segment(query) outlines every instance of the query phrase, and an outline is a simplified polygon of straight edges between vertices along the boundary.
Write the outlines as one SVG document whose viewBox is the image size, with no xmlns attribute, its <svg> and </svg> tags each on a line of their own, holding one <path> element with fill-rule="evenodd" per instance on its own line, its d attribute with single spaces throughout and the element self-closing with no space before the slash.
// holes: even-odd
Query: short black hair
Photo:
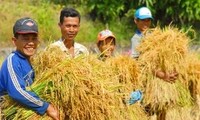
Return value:
<svg viewBox="0 0 200 120">
<path fill-rule="evenodd" d="M 16 38 L 18 38 L 19 34 L 17 33 L 15 33 L 14 36 Z"/>
<path fill-rule="evenodd" d="M 79 12 L 73 8 L 63 8 L 61 12 L 60 13 L 60 23 L 62 24 L 64 20 L 64 17 L 78 17 L 79 19 L 79 24 L 80 22 L 81 17 Z"/>
</svg>

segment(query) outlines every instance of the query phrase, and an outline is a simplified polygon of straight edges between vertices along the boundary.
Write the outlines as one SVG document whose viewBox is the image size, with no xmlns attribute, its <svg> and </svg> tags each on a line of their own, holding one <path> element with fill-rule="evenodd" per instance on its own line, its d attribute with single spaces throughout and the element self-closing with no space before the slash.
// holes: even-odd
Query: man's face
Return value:
<svg viewBox="0 0 200 120">
<path fill-rule="evenodd" d="M 99 41 L 101 42 L 99 46 L 99 49 L 104 56 L 108 57 L 112 56 L 113 53 L 115 48 L 115 39 L 113 37 L 109 37 L 107 38 L 103 41 Z"/>
<path fill-rule="evenodd" d="M 73 41 L 79 31 L 80 22 L 78 17 L 64 17 L 64 19 L 63 23 L 59 23 L 59 24 L 61 31 L 62 35 L 62 39 L 68 41 Z"/>
<path fill-rule="evenodd" d="M 135 19 L 134 21 L 137 26 L 138 29 L 142 32 L 146 31 L 148 28 L 149 30 L 149 28 L 151 24 L 151 19 L 147 18 L 149 19 Z"/>
<path fill-rule="evenodd" d="M 35 54 L 38 44 L 39 44 L 38 35 L 34 33 L 29 33 L 27 34 L 19 34 L 17 38 L 15 37 L 12 38 L 13 42 L 16 47 L 16 51 L 17 50 L 26 57 L 29 58 L 33 55 Z"/>
</svg>

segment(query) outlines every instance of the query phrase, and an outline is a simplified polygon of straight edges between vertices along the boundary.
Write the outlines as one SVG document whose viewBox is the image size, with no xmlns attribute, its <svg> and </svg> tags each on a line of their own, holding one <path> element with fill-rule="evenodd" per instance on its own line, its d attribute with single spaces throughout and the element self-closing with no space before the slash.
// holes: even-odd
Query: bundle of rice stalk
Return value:
<svg viewBox="0 0 200 120">
<path fill-rule="evenodd" d="M 63 73 L 68 73 L 65 79 L 64 77 L 61 79 L 73 82 L 69 87 L 71 87 L 69 94 L 69 100 L 66 100 L 62 99 L 63 101 L 67 101 L 67 106 L 65 111 L 67 111 L 65 114 L 71 119 L 110 119 L 108 120 L 117 119 L 126 119 L 123 117 L 130 117 L 126 115 L 125 116 L 123 115 L 124 111 L 127 115 L 126 107 L 126 103 L 125 105 L 122 99 L 122 98 L 127 92 L 126 90 L 126 93 L 118 92 L 117 90 L 122 88 L 125 85 L 121 85 L 118 81 L 119 81 L 116 76 L 116 73 L 113 73 L 112 68 L 111 68 L 106 64 L 100 61 L 97 63 L 94 59 L 88 58 L 89 59 L 84 59 L 76 61 L 71 60 L 70 65 L 71 63 L 70 69 L 66 69 L 67 71 Z M 91 66 L 91 64 L 94 60 L 96 64 L 92 64 L 94 66 Z M 67 91 L 65 92 L 61 92 L 66 95 Z M 102 66 L 100 67 L 98 69 L 98 66 Z M 75 71 L 70 71 L 73 70 Z"/>
<path fill-rule="evenodd" d="M 47 64 L 53 64 L 51 68 L 46 69 L 36 69 L 43 72 L 35 72 L 38 74 L 43 74 L 41 75 L 37 75 L 36 80 L 32 86 L 31 90 L 38 94 L 41 98 L 45 100 L 54 104 L 60 110 L 60 119 L 72 119 L 81 120 L 85 119 L 104 120 L 113 120 L 120 119 L 122 120 L 135 118 L 136 117 L 142 119 L 146 118 L 145 113 L 142 117 L 143 109 L 139 106 L 136 111 L 142 111 L 137 113 L 129 109 L 129 107 L 124 101 L 122 97 L 127 94 L 127 91 L 123 92 L 118 92 L 118 89 L 121 89 L 124 85 L 120 84 L 116 73 L 113 68 L 102 62 L 90 55 L 88 58 L 79 57 L 75 59 L 68 59 L 62 60 L 58 63 L 49 62 L 49 60 Z M 47 116 L 39 116 L 35 113 L 30 115 L 30 111 L 28 111 L 19 107 L 16 111 L 13 118 L 19 119 L 23 117 L 23 119 L 42 119 L 47 120 L 50 118 Z M 19 106 L 14 106 L 13 109 L 17 108 Z M 35 68 L 39 65 L 34 64 Z M 40 62 L 46 64 L 46 63 L 40 60 Z M 24 116 L 22 114 L 29 114 Z M 45 65 L 45 67 L 49 65 Z"/>
<path fill-rule="evenodd" d="M 150 33 L 149 33 L 142 39 L 142 43 L 138 46 L 138 50 L 141 54 L 139 58 L 139 62 L 140 60 L 145 66 L 155 68 L 159 68 L 164 71 L 170 72 L 177 71 L 180 73 L 181 69 L 180 68 L 184 67 L 183 63 L 186 55 L 188 54 L 188 45 L 190 40 L 185 33 L 177 28 L 174 28 L 170 26 L 166 27 L 167 28 L 162 29 L 158 27 L 151 29 Z M 151 63 L 150 65 L 148 64 Z"/>
<path fill-rule="evenodd" d="M 187 67 L 188 79 L 191 81 L 189 85 L 190 90 L 193 97 L 194 98 L 198 97 L 195 95 L 200 95 L 200 80 L 199 82 L 200 76 L 200 61 L 198 57 L 198 53 L 192 52 L 186 57 L 188 58 L 186 58 L 188 65 Z"/>
<path fill-rule="evenodd" d="M 10 98 L 9 97 L 7 94 L 5 97 L 4 95 L 5 99 L 5 100 L 1 107 L 2 107 L 3 112 L 3 116 L 5 119 L 12 120 L 10 119 L 15 120 L 21 119 L 22 120 L 29 119 L 31 117 L 36 116 L 33 118 L 38 118 L 39 115 L 35 114 L 33 111 L 18 103 Z M 35 85 L 32 86 L 34 87 L 27 87 L 27 90 L 29 90 L 41 96 L 41 98 L 46 98 L 47 100 L 49 96 L 50 97 L 48 92 L 46 91 L 49 91 L 52 87 L 50 80 L 49 82 L 47 81 L 43 81 L 42 83 Z"/>
<path fill-rule="evenodd" d="M 144 88 L 145 92 L 144 99 L 143 98 L 144 105 L 150 105 L 151 109 L 155 109 L 158 110 L 163 109 L 167 106 L 173 105 L 175 104 L 184 105 L 190 103 L 191 103 L 191 97 L 189 93 L 188 86 L 187 74 L 185 66 L 185 58 L 188 53 L 188 49 L 187 49 L 189 41 L 190 40 L 184 32 L 179 30 L 176 28 L 170 26 L 163 29 L 157 27 L 153 29 L 143 38 L 141 43 L 138 47 L 137 49 L 139 50 L 141 54 L 138 60 L 139 64 L 140 64 L 141 68 L 140 80 L 144 81 Z M 164 81 L 164 80 L 157 78 L 152 71 L 160 69 L 165 72 L 173 73 L 175 71 L 179 74 L 177 79 L 175 83 L 172 84 Z"/>
<path fill-rule="evenodd" d="M 40 73 L 46 73 L 43 71 L 49 71 L 47 70 L 54 68 L 52 67 L 58 66 L 55 64 L 57 64 L 64 60 L 65 58 L 66 60 L 66 55 L 65 53 L 61 51 L 59 47 L 49 47 L 48 49 L 48 47 L 43 51 L 41 51 L 33 56 L 31 60 L 32 63 L 35 71 L 37 75 L 38 78 L 38 74 L 39 75 L 44 75 Z M 42 76 L 39 76 L 40 77 Z"/>
<path fill-rule="evenodd" d="M 110 65 L 113 69 L 113 71 L 116 75 L 118 77 L 117 80 L 119 80 L 119 83 L 124 85 L 123 89 L 126 89 L 126 91 L 128 90 L 129 92 L 137 89 L 140 89 L 141 83 L 141 81 L 139 81 L 138 76 L 140 71 L 139 70 L 138 64 L 137 64 L 136 60 L 131 58 L 132 57 L 120 55 L 118 56 L 117 56 L 113 58 L 107 60 L 106 63 Z"/>
<path fill-rule="evenodd" d="M 192 112 L 193 107 L 189 106 L 182 107 L 178 106 L 173 106 L 175 107 L 170 107 L 167 111 L 166 116 L 166 120 L 199 120 L 195 118 L 197 118 Z"/>
</svg>

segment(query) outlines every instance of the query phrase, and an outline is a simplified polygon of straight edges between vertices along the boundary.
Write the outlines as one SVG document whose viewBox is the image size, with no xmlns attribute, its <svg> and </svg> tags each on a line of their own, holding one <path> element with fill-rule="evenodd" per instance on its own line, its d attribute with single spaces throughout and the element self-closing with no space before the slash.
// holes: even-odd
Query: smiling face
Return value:
<svg viewBox="0 0 200 120">
<path fill-rule="evenodd" d="M 115 48 L 115 38 L 111 37 L 106 38 L 104 41 L 100 41 L 98 45 L 99 49 L 104 57 L 108 57 L 112 56 Z"/>
<path fill-rule="evenodd" d="M 142 33 L 146 31 L 148 28 L 149 30 L 149 28 L 151 24 L 151 19 L 149 18 L 145 19 L 135 19 L 134 21 L 137 26 L 137 27 Z"/>
<path fill-rule="evenodd" d="M 62 35 L 62 39 L 66 41 L 73 41 L 77 34 L 79 30 L 80 22 L 78 17 L 64 17 L 63 23 L 59 23 L 59 26 L 61 30 Z"/>
<path fill-rule="evenodd" d="M 19 34 L 15 37 L 12 38 L 13 42 L 16 47 L 16 50 L 20 52 L 22 54 L 28 59 L 33 55 L 35 54 L 37 47 L 39 43 L 38 36 L 38 34 L 32 33 L 28 33 L 26 34 Z"/>
</svg>

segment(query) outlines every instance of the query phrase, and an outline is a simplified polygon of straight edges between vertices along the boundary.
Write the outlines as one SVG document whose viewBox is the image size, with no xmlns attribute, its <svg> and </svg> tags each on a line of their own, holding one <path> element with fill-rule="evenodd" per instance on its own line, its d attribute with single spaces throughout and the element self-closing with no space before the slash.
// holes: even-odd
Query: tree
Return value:
<svg viewBox="0 0 200 120">
<path fill-rule="evenodd" d="M 160 21 L 160 23 L 164 25 L 168 24 L 172 22 L 175 24 L 182 25 L 190 25 L 197 21 L 200 21 L 200 1 L 198 0 L 163 0 L 116 0 L 87 0 L 86 5 L 88 6 L 90 15 L 92 16 L 93 20 L 98 19 L 99 19 L 103 22 L 117 19 L 123 17 L 127 17 L 131 19 L 133 18 L 135 10 L 139 7 L 144 6 L 146 6 L 151 9 L 151 10 L 156 21 Z"/>
</svg>

